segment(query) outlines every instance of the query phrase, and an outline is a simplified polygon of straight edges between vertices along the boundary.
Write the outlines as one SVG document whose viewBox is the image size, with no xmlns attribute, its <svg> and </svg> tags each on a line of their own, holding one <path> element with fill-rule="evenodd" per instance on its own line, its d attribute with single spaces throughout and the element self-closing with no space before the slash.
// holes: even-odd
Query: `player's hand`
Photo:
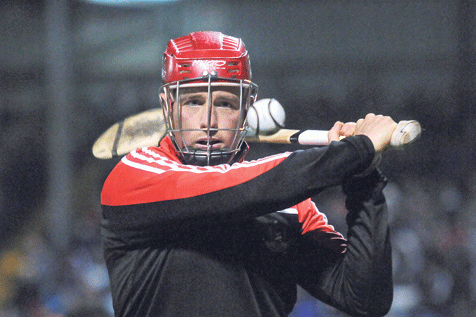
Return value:
<svg viewBox="0 0 476 317">
<path fill-rule="evenodd" d="M 330 142 L 334 141 L 338 141 L 344 137 L 346 137 L 354 135 L 356 124 L 355 122 L 350 122 L 344 123 L 339 121 L 334 124 L 334 126 L 329 130 L 328 135 L 328 141 Z"/>
<path fill-rule="evenodd" d="M 391 140 L 393 133 L 397 126 L 397 124 L 390 116 L 376 115 L 371 113 L 366 115 L 365 119 L 359 119 L 356 123 L 354 135 L 365 135 L 370 138 L 374 146 L 376 153 L 382 152 L 389 144 Z"/>
<path fill-rule="evenodd" d="M 369 114 L 363 119 L 359 119 L 356 123 L 352 122 L 343 123 L 339 121 L 335 123 L 328 133 L 328 138 L 329 142 L 334 141 L 338 141 L 344 137 L 355 135 L 365 135 L 369 137 L 372 142 L 377 153 L 379 153 L 387 147 L 390 141 L 397 124 L 391 117 L 381 115 Z"/>
</svg>

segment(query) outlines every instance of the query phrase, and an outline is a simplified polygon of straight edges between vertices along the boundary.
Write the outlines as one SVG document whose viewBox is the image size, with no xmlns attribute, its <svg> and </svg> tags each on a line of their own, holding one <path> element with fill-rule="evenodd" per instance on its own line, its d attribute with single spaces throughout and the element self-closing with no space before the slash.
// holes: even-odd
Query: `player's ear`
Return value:
<svg viewBox="0 0 476 317">
<path fill-rule="evenodd" d="M 257 100 L 256 95 L 249 97 L 249 105 L 248 107 L 244 112 L 246 118 L 248 112 L 255 102 Z"/>
<path fill-rule="evenodd" d="M 160 103 L 162 107 L 165 105 L 166 105 L 166 98 L 165 93 L 160 93 L 159 95 L 160 99 Z"/>
<path fill-rule="evenodd" d="M 253 105 L 257 99 L 256 96 L 251 96 L 250 98 L 248 110 L 252 105 L 253 107 Z"/>
<path fill-rule="evenodd" d="M 160 103 L 162 107 L 163 108 L 168 110 L 169 106 L 171 109 L 169 110 L 171 110 L 174 104 L 174 101 L 172 97 L 167 98 L 167 96 L 164 92 L 160 92 L 162 93 L 159 93 Z"/>
</svg>

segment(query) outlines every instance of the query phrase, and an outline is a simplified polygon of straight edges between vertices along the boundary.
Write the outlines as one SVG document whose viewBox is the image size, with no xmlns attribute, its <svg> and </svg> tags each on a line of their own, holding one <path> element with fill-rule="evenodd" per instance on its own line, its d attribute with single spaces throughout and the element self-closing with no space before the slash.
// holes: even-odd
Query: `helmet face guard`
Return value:
<svg viewBox="0 0 476 317">
<path fill-rule="evenodd" d="M 228 163 L 232 162 L 237 156 L 245 148 L 244 139 L 246 132 L 246 114 L 251 104 L 255 101 L 257 93 L 257 86 L 248 80 L 213 77 L 209 75 L 199 79 L 187 79 L 163 85 L 160 89 L 161 98 L 167 130 L 182 161 L 187 164 L 204 166 Z M 184 92 L 191 89 L 206 92 L 207 102 L 200 107 L 206 107 L 206 123 L 199 126 L 198 124 L 192 128 L 183 125 L 186 108 L 181 101 L 181 97 Z M 213 111 L 221 111 L 214 109 L 213 91 L 230 90 L 236 91 L 239 101 L 236 107 L 228 119 L 234 124 L 225 128 L 211 125 Z M 217 149 L 213 147 L 213 136 L 220 132 L 231 134 L 232 141 L 228 146 Z M 203 145 L 198 149 L 187 143 L 186 135 L 191 133 L 199 133 L 207 137 L 203 139 Z"/>
<path fill-rule="evenodd" d="M 167 131 L 173 142 L 177 152 L 184 163 L 196 165 L 213 165 L 232 162 L 246 145 L 244 141 L 247 110 L 256 99 L 257 86 L 251 82 L 251 72 L 249 55 L 241 39 L 225 35 L 220 32 L 196 32 L 170 41 L 163 56 L 162 77 L 164 84 L 160 89 L 161 101 L 166 122 Z M 184 120 L 188 120 L 187 107 L 183 105 L 181 98 L 190 89 L 199 90 L 206 98 L 206 104 L 201 104 L 201 108 L 206 110 L 206 120 L 199 125 L 190 126 L 184 124 Z M 231 90 L 239 101 L 235 101 L 234 111 L 230 111 L 228 117 L 221 112 L 221 126 L 212 123 L 215 113 L 220 111 L 220 107 L 215 107 L 214 100 L 215 92 Z M 206 136 L 200 138 L 199 143 L 189 144 L 187 137 L 194 133 Z M 218 146 L 214 142 L 221 141 L 213 136 L 226 134 L 227 144 Z M 200 111 L 205 117 L 204 110 Z"/>
</svg>

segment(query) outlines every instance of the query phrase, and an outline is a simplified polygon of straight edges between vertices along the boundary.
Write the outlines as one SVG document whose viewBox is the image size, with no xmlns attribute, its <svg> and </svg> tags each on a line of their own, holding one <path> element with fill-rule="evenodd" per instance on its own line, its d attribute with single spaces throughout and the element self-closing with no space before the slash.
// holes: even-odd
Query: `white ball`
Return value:
<svg viewBox="0 0 476 317">
<path fill-rule="evenodd" d="M 284 109 L 280 103 L 276 99 L 270 98 L 266 98 L 256 101 L 250 108 L 247 115 L 247 122 L 252 131 L 251 135 L 267 135 L 272 134 L 276 132 L 280 129 L 284 127 L 285 119 L 285 113 Z"/>
</svg>

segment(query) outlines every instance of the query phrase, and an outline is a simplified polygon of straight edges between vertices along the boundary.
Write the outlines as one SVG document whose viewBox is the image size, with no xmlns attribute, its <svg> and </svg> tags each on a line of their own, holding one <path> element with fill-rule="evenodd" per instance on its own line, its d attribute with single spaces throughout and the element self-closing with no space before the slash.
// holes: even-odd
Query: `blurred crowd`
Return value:
<svg viewBox="0 0 476 317">
<path fill-rule="evenodd" d="M 425 129 L 422 138 L 405 150 L 386 153 L 381 168 L 390 180 L 385 190 L 389 204 L 393 252 L 395 289 L 393 306 L 389 316 L 468 316 L 476 314 L 476 222 L 474 215 L 476 208 L 476 169 L 474 165 L 474 144 L 471 140 L 471 132 L 476 120 L 470 117 L 460 118 L 457 113 L 452 117 L 430 115 L 427 102 L 418 102 L 401 109 L 405 114 L 419 119 Z M 75 171 L 72 227 L 67 248 L 56 250 L 48 233 L 44 205 L 45 165 L 41 138 L 30 140 L 34 134 L 41 136 L 41 127 L 32 126 L 30 120 L 12 118 L 12 113 L 9 118 L 1 118 L 9 123 L 2 126 L 3 143 L 8 134 L 16 136 L 15 143 L 8 143 L 3 150 L 14 156 L 8 161 L 4 158 L 3 165 L 9 168 L 2 170 L 2 189 L 0 197 L 2 220 L 2 234 L 8 242 L 0 247 L 0 316 L 27 316 L 48 317 L 113 316 L 107 273 L 102 255 L 100 233 L 101 212 L 99 198 L 102 182 L 115 162 L 97 160 L 86 150 Z M 340 188 L 331 188 L 314 197 L 318 208 L 328 216 L 330 222 L 342 233 L 346 234 L 344 202 Z M 313 299 L 300 289 L 298 302 L 291 316 L 345 316 L 333 309 Z M 13 133 L 12 121 L 29 126 L 29 130 Z M 269 150 L 269 146 L 261 145 L 252 156 L 261 156 Z M 458 142 L 454 141 L 453 130 L 459 130 Z M 28 216 L 19 214 L 23 210 L 29 210 Z M 19 185 L 18 178 L 28 184 Z"/>
</svg>

